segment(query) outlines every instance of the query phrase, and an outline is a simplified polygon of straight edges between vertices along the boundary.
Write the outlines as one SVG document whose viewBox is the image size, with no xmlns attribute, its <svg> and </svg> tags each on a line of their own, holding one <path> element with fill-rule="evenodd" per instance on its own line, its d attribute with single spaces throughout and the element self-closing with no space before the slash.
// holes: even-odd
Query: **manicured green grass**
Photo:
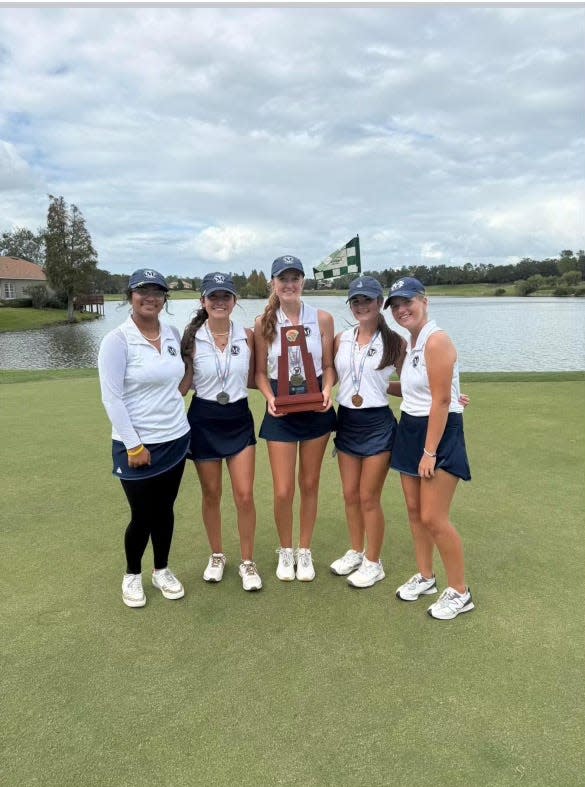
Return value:
<svg viewBox="0 0 585 787">
<path fill-rule="evenodd" d="M 67 323 L 67 311 L 56 309 L 41 309 L 4 307 L 0 309 L 0 333 L 38 329 L 53 325 Z M 89 320 L 98 318 L 96 314 L 75 312 L 75 321 Z"/>
<path fill-rule="evenodd" d="M 258 522 L 256 558 L 266 587 L 258 594 L 244 594 L 237 573 L 238 545 L 227 479 L 225 487 L 225 547 L 229 561 L 223 583 L 209 586 L 200 578 L 209 552 L 200 517 L 200 493 L 193 468 L 188 466 L 176 507 L 176 532 L 170 563 L 187 588 L 184 600 L 170 603 L 145 581 L 148 605 L 136 611 L 123 606 L 120 596 L 127 505 L 119 484 L 110 474 L 109 429 L 94 375 L 0 385 L 3 448 L 2 547 L 2 782 L 8 785 L 241 785 L 459 785 L 463 786 L 582 784 L 583 674 L 584 634 L 580 589 L 584 558 L 583 528 L 585 443 L 582 433 L 585 391 L 582 379 L 521 382 L 467 381 L 471 401 L 464 418 L 474 481 L 458 489 L 452 515 L 464 539 L 469 580 L 478 608 L 450 623 L 430 620 L 425 602 L 399 603 L 393 589 L 414 571 L 410 536 L 397 476 L 391 472 L 383 494 L 388 527 L 383 557 L 388 578 L 371 589 L 357 591 L 329 573 L 328 564 L 348 547 L 336 464 L 328 452 L 323 467 L 321 500 L 313 547 L 318 578 L 312 583 L 281 583 L 274 577 L 276 538 L 265 444 L 259 440 L 256 491 Z M 250 397 L 258 424 L 263 410 L 258 393 Z M 144 559 L 145 580 L 151 568 L 150 548 Z M 438 582 L 444 587 L 444 571 L 437 565 Z"/>
</svg>

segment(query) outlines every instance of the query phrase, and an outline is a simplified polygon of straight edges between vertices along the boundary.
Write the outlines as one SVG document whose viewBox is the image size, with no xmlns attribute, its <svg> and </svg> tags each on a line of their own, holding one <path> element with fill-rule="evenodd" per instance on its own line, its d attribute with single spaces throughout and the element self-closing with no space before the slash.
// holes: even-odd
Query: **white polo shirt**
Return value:
<svg viewBox="0 0 585 787">
<path fill-rule="evenodd" d="M 340 405 L 352 409 L 362 410 L 368 408 L 388 406 L 387 387 L 395 367 L 390 365 L 380 370 L 377 369 L 383 354 L 383 341 L 380 333 L 370 346 L 358 347 L 354 340 L 356 328 L 350 328 L 341 334 L 337 353 L 335 357 L 335 365 L 339 380 L 337 399 Z M 362 360 L 363 366 L 361 382 L 359 388 L 359 394 L 363 399 L 363 405 L 357 409 L 350 399 L 356 392 L 353 384 L 352 369 L 352 363 L 354 368 L 354 374 L 358 374 Z"/>
<path fill-rule="evenodd" d="M 185 372 L 180 350 L 180 338 L 177 330 L 161 322 L 161 353 L 145 339 L 130 316 L 123 324 L 106 335 L 101 343 L 98 356 L 98 364 L 102 401 L 112 425 L 112 439 L 122 441 L 127 449 L 141 444 L 169 442 L 186 434 L 190 428 L 187 420 L 183 399 L 178 386 Z"/>
<path fill-rule="evenodd" d="M 432 400 L 425 357 L 426 342 L 431 335 L 441 330 L 434 321 L 429 321 L 423 327 L 417 339 L 415 347 L 411 346 L 411 337 L 408 338 L 406 353 L 400 376 L 402 399 L 400 409 L 412 416 L 429 416 Z M 449 407 L 449 412 L 462 413 L 464 408 L 459 402 L 460 392 L 458 363 L 456 359 L 453 370 L 451 385 L 451 401 Z"/>
<path fill-rule="evenodd" d="M 199 398 L 215 401 L 218 394 L 222 391 L 228 393 L 232 403 L 248 397 L 247 385 L 251 351 L 248 345 L 246 331 L 244 327 L 232 323 L 231 345 L 222 352 L 218 351 L 204 323 L 198 330 L 195 337 L 194 354 L 194 372 L 192 386 Z M 222 386 L 222 381 L 227 369 L 227 376 Z"/>
</svg>

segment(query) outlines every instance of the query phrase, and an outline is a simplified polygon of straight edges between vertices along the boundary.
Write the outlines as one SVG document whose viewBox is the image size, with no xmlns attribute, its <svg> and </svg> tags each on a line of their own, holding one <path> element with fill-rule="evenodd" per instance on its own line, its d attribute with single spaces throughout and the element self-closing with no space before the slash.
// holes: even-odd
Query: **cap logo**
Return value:
<svg viewBox="0 0 585 787">
<path fill-rule="evenodd" d="M 391 291 L 393 291 L 403 287 L 404 285 L 404 281 L 402 280 L 398 280 L 398 281 L 394 283 L 391 287 Z"/>
<path fill-rule="evenodd" d="M 356 288 L 363 288 L 363 283 L 360 281 L 359 281 L 356 286 Z"/>
<path fill-rule="evenodd" d="M 144 270 L 144 276 L 147 278 L 151 279 L 156 278 L 157 275 L 155 271 L 149 270 Z"/>
<path fill-rule="evenodd" d="M 284 262 L 288 264 L 294 263 L 295 259 L 294 257 L 290 256 L 285 256 L 282 258 L 283 262 Z"/>
<path fill-rule="evenodd" d="M 218 284 L 222 284 L 225 282 L 225 278 L 227 278 L 222 274 L 215 274 L 213 278 L 216 283 Z"/>
</svg>

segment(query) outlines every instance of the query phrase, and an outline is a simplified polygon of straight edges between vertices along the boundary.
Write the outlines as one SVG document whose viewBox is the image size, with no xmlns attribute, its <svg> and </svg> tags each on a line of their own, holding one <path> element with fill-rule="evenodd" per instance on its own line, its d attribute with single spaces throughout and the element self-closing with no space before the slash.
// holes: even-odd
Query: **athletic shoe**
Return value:
<svg viewBox="0 0 585 787">
<path fill-rule="evenodd" d="M 153 571 L 152 578 L 152 583 L 156 588 L 160 589 L 165 598 L 173 600 L 182 598 L 184 595 L 184 589 L 181 583 L 174 575 L 170 569 L 167 567 L 163 569 Z"/>
<path fill-rule="evenodd" d="M 421 573 L 416 573 L 405 583 L 396 589 L 396 597 L 402 600 L 409 601 L 416 601 L 422 595 L 428 595 L 435 594 L 437 591 L 435 575 L 429 579 L 424 578 Z"/>
<path fill-rule="evenodd" d="M 363 552 L 358 552 L 350 548 L 345 554 L 345 555 L 333 562 L 330 567 L 332 573 L 341 576 L 346 576 L 357 570 L 361 566 L 364 555 Z"/>
<path fill-rule="evenodd" d="M 260 590 L 262 587 L 262 582 L 257 570 L 255 562 L 247 560 L 241 562 L 239 568 L 239 573 L 242 580 L 243 589 L 249 591 Z"/>
<path fill-rule="evenodd" d="M 277 565 L 276 574 L 277 578 L 282 581 L 291 581 L 295 579 L 294 557 L 293 548 L 282 548 L 276 551 L 279 556 L 278 567 Z"/>
<path fill-rule="evenodd" d="M 315 577 L 315 572 L 312 561 L 311 550 L 304 548 L 300 548 L 296 550 L 296 560 L 297 564 L 296 571 L 296 578 L 300 581 L 312 581 Z"/>
<path fill-rule="evenodd" d="M 220 582 L 222 579 L 226 560 L 226 556 L 222 553 L 213 553 L 210 557 L 206 568 L 203 575 L 203 579 L 207 582 Z"/>
<path fill-rule="evenodd" d="M 428 608 L 427 612 L 432 618 L 443 620 L 449 620 L 454 618 L 459 614 L 470 611 L 474 609 L 471 592 L 468 588 L 466 593 L 461 594 L 451 587 L 447 587 L 441 594 L 438 600 Z"/>
<path fill-rule="evenodd" d="M 347 577 L 347 581 L 351 586 L 359 588 L 371 587 L 377 582 L 385 578 L 385 573 L 381 561 L 377 562 L 371 561 L 364 556 L 360 568 Z"/>
<path fill-rule="evenodd" d="M 127 606 L 135 608 L 145 606 L 146 602 L 146 598 L 143 590 L 141 574 L 124 574 L 122 585 L 123 601 Z"/>
</svg>

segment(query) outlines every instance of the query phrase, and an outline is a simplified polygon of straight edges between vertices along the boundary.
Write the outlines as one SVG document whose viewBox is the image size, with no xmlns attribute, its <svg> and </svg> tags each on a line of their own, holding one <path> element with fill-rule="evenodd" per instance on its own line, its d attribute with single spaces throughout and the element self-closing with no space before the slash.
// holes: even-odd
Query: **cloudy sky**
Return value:
<svg viewBox="0 0 585 787">
<path fill-rule="evenodd" d="M 22 225 L 35 229 L 45 223 L 49 192 L 81 208 L 99 255 L 99 267 L 122 274 L 147 265 L 168 274 L 198 276 L 209 270 L 269 271 L 271 259 L 283 253 L 297 254 L 309 268 L 359 232 L 364 269 L 377 270 L 409 264 L 507 263 L 528 256 L 539 259 L 584 247 L 585 203 L 585 8 L 426 6 L 403 7 L 125 8 L 0 8 L 0 232 Z"/>
</svg>

